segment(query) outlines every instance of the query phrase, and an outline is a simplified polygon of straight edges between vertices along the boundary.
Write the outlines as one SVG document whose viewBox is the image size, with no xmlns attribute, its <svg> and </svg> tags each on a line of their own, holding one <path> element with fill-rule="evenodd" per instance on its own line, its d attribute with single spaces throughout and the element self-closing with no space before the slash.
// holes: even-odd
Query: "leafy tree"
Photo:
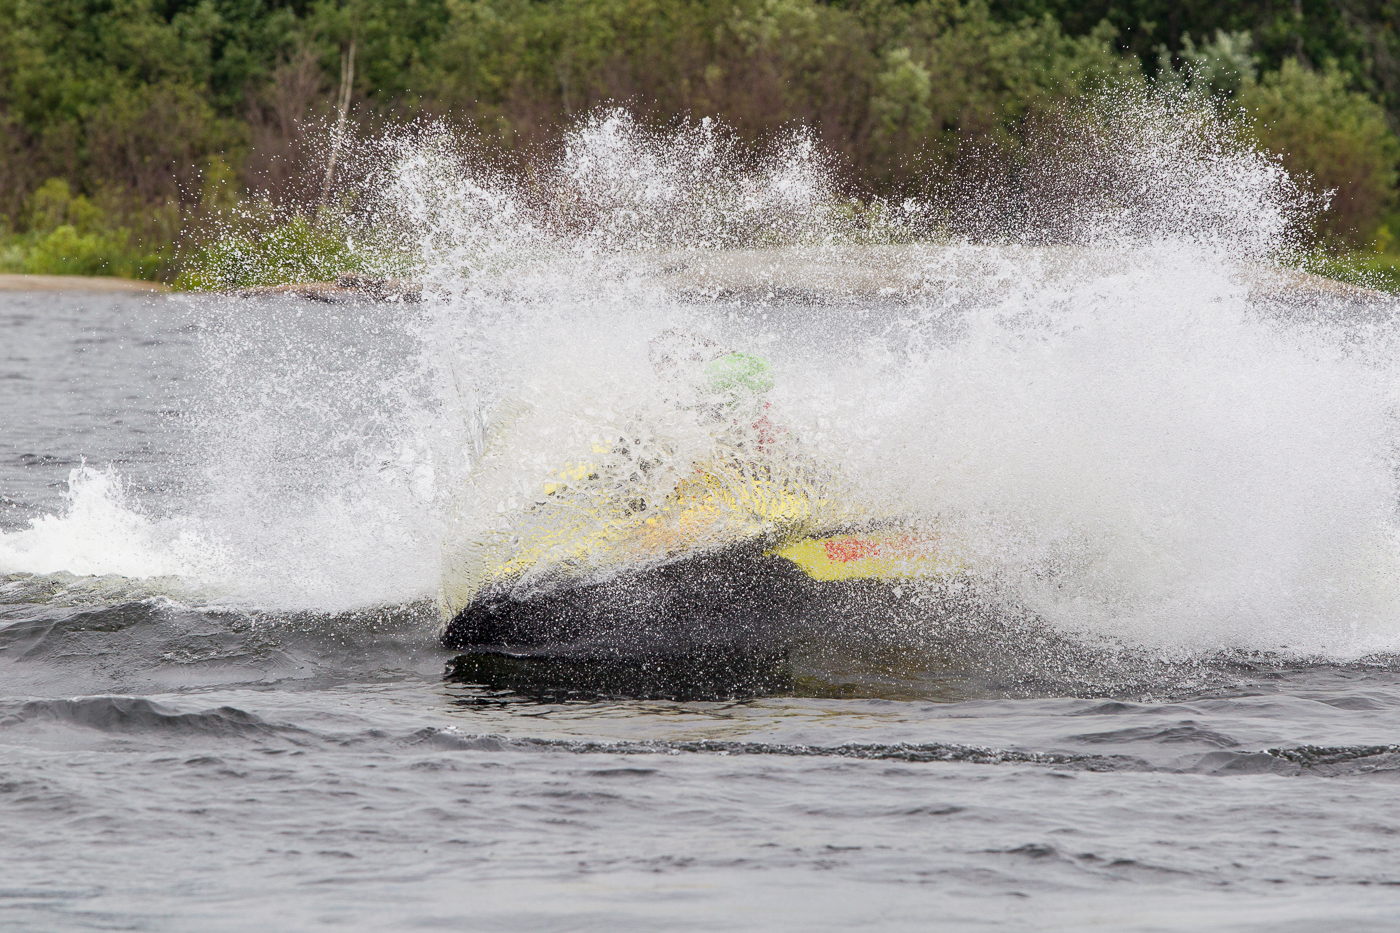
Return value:
<svg viewBox="0 0 1400 933">
<path fill-rule="evenodd" d="M 1333 61 L 1351 88 L 1369 94 L 1386 109 L 1393 129 L 1400 126 L 1400 0 L 1246 0 L 1224 3 L 1201 0 L 991 0 L 992 15 L 1008 21 L 1052 15 L 1069 35 L 1087 35 L 1107 22 L 1112 27 L 1118 48 L 1137 57 L 1148 74 L 1160 71 L 1159 49 L 1165 47 L 1172 58 L 1191 53 L 1186 40 L 1195 37 L 1251 32 L 1263 70 L 1277 71 L 1288 58 L 1318 69 Z"/>
<path fill-rule="evenodd" d="M 1372 242 L 1395 201 L 1396 167 L 1400 160 L 1400 143 L 1389 129 L 1382 108 L 1364 95 L 1347 90 L 1345 76 L 1335 67 L 1313 72 L 1290 58 L 1279 71 L 1266 74 L 1258 83 L 1246 83 L 1237 99 L 1250 115 L 1260 144 L 1281 156 L 1285 165 L 1319 193 L 1333 191 L 1331 209 L 1322 216 L 1320 232 L 1340 242 L 1363 246 Z"/>
</svg>

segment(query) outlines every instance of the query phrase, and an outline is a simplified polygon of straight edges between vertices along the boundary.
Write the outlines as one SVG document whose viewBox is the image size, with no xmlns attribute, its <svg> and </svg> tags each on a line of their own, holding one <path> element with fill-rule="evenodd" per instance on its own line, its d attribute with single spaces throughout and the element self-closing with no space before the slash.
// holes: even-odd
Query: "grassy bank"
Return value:
<svg viewBox="0 0 1400 933">
<path fill-rule="evenodd" d="M 1344 254 L 1322 256 L 1308 265 L 1309 271 L 1340 281 L 1394 294 L 1400 295 L 1400 255 L 1371 252 L 1353 252 Z"/>
</svg>

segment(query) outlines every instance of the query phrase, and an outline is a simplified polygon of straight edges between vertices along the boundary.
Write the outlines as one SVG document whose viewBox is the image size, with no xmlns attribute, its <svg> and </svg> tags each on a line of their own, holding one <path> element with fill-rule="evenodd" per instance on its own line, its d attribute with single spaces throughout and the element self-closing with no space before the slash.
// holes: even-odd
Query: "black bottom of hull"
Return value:
<svg viewBox="0 0 1400 933">
<path fill-rule="evenodd" d="M 504 594 L 481 598 L 453 618 L 442 635 L 442 646 L 455 650 L 487 649 L 512 655 L 589 660 L 639 661 L 731 655 L 736 652 L 779 653 L 799 635 L 815 584 L 791 562 L 750 549 L 737 548 L 617 576 L 598 583 L 553 589 L 521 600 Z"/>
<path fill-rule="evenodd" d="M 480 599 L 454 618 L 441 636 L 444 647 L 465 652 L 449 663 L 446 678 L 541 701 L 612 698 L 687 700 L 714 700 L 788 693 L 793 687 L 787 659 L 790 647 L 802 632 L 814 583 L 790 562 L 752 550 L 734 549 L 622 575 L 600 583 L 560 588 L 525 599 L 502 595 Z"/>
<path fill-rule="evenodd" d="M 637 699 L 681 701 L 714 701 L 793 693 L 795 685 L 785 652 L 771 653 L 755 651 L 703 652 L 693 655 L 674 655 L 652 660 L 624 658 L 517 655 L 503 649 L 482 649 L 459 655 L 447 663 L 446 680 L 511 694 L 530 701 L 552 703 L 582 700 Z"/>
</svg>

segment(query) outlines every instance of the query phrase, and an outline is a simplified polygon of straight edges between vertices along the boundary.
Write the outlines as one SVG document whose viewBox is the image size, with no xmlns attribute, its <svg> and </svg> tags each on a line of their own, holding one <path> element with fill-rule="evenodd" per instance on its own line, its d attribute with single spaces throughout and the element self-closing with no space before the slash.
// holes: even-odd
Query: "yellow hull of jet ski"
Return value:
<svg viewBox="0 0 1400 933">
<path fill-rule="evenodd" d="M 578 619 L 615 620 L 645 616 L 653 626 L 659 613 L 673 619 L 723 616 L 726 604 L 758 626 L 757 617 L 791 608 L 796 591 L 858 579 L 895 582 L 950 576 L 963 571 L 963 561 L 942 535 L 901 528 L 889 520 L 843 506 L 835 483 L 806 466 L 728 462 L 702 466 L 654 505 L 598 491 L 597 470 L 586 463 L 559 470 L 534 506 L 511 517 L 509 526 L 457 547 L 446 562 L 442 598 L 446 645 L 542 643 L 566 629 L 574 636 L 597 626 Z M 628 604 L 609 605 L 610 593 Z M 704 609 L 682 606 L 687 599 Z M 555 635 L 533 634 L 546 628 Z"/>
<path fill-rule="evenodd" d="M 803 538 L 768 552 L 792 562 L 814 581 L 827 582 L 862 580 L 896 581 L 948 576 L 965 570 L 962 558 L 946 546 L 941 536 L 911 533 L 906 531 L 872 531 L 865 533 L 840 534 Z"/>
</svg>

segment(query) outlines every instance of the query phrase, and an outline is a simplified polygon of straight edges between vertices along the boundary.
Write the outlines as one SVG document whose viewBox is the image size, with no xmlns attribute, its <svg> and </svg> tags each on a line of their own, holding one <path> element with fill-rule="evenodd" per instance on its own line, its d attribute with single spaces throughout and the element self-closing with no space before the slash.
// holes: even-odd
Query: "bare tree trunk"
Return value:
<svg viewBox="0 0 1400 933">
<path fill-rule="evenodd" d="M 353 86 L 356 40 L 352 38 L 346 51 L 342 52 L 341 75 L 338 105 L 339 113 L 316 215 L 318 224 L 322 216 L 328 196 L 338 156 L 343 142 Z"/>
</svg>

